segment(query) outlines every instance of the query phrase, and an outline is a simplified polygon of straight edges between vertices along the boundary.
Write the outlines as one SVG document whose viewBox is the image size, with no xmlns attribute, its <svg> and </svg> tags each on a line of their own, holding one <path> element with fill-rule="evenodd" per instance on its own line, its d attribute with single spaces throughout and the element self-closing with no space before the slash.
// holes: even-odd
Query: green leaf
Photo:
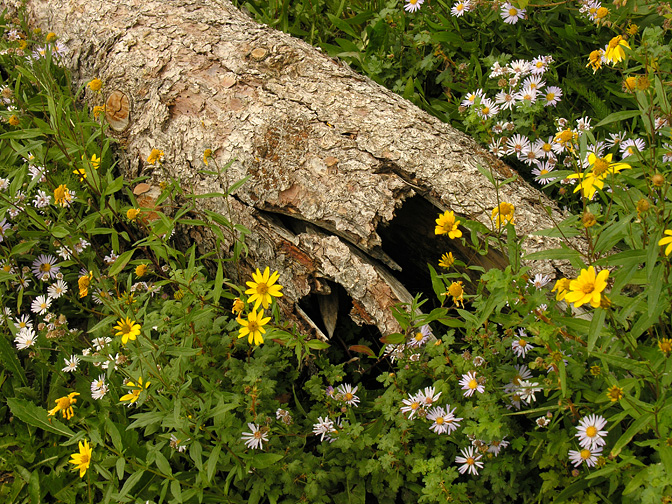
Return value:
<svg viewBox="0 0 672 504">
<path fill-rule="evenodd" d="M 157 467 L 162 473 L 167 475 L 172 476 L 172 470 L 170 465 L 168 461 L 164 455 L 159 451 L 155 451 L 155 463 Z"/>
<path fill-rule="evenodd" d="M 208 460 L 206 467 L 206 474 L 208 483 L 211 481 L 215 473 L 221 450 L 221 445 L 216 445 L 213 449 Z"/>
<path fill-rule="evenodd" d="M 306 346 L 309 348 L 319 350 L 325 349 L 330 347 L 331 346 L 327 343 L 323 341 L 316 339 L 312 339 L 314 340 L 309 340 L 305 342 Z"/>
<path fill-rule="evenodd" d="M 116 465 L 117 476 L 120 482 L 124 479 L 125 467 L 125 460 L 123 457 L 119 457 L 116 462 L 115 467 Z"/>
<path fill-rule="evenodd" d="M 593 127 L 595 128 L 606 125 L 611 123 L 636 117 L 641 115 L 641 111 L 637 110 L 630 110 L 628 111 L 621 111 L 615 112 L 610 114 L 599 122 Z"/>
<path fill-rule="evenodd" d="M 8 398 L 7 403 L 15 417 L 28 424 L 52 433 L 71 438 L 76 434 L 73 431 L 54 417 L 48 418 L 48 413 L 46 409 L 41 408 L 30 402 L 16 398 Z"/>
<path fill-rule="evenodd" d="M 145 470 L 139 470 L 132 473 L 125 482 L 119 494 L 116 495 L 117 500 L 122 500 L 122 498 L 126 496 L 133 488 L 137 484 L 144 474 Z"/>
<path fill-rule="evenodd" d="M 380 340 L 381 342 L 387 344 L 399 344 L 405 341 L 406 337 L 403 334 L 399 333 L 394 333 L 381 337 Z"/>
<path fill-rule="evenodd" d="M 171 492 L 177 501 L 181 503 L 182 501 L 182 495 L 181 488 L 179 480 L 175 479 L 173 479 L 170 484 L 170 488 Z"/>
<path fill-rule="evenodd" d="M 372 357 L 376 357 L 372 349 L 365 345 L 351 345 L 349 348 L 350 351 L 352 351 L 365 354 Z"/>
<path fill-rule="evenodd" d="M 587 349 L 589 352 L 592 351 L 595 346 L 597 340 L 604 325 L 604 321 L 606 317 L 606 310 L 599 308 L 594 311 L 593 318 L 589 330 L 588 336 Z"/>
<path fill-rule="evenodd" d="M 123 452 L 123 445 L 121 437 L 118 429 L 115 423 L 107 416 L 105 420 L 106 429 L 112 441 L 113 445 L 118 452 Z"/>
<path fill-rule="evenodd" d="M 30 251 L 35 245 L 40 242 L 37 240 L 30 240 L 16 245 L 13 247 L 10 253 L 11 256 L 15 256 L 22 255 Z"/>
<path fill-rule="evenodd" d="M 15 376 L 20 379 L 24 386 L 29 386 L 22 366 L 16 354 L 15 350 L 3 335 L 0 335 L 0 361 L 5 369 L 11 372 Z"/>
<path fill-rule="evenodd" d="M 327 16 L 333 25 L 340 30 L 355 39 L 359 39 L 360 38 L 349 24 L 343 20 L 332 14 L 328 13 L 327 12 Z"/>
<path fill-rule="evenodd" d="M 123 270 L 123 269 L 128 263 L 131 259 L 135 250 L 136 249 L 131 249 L 121 254 L 110 268 L 108 275 L 111 276 L 115 276 Z"/>
<path fill-rule="evenodd" d="M 260 469 L 267 468 L 281 460 L 285 456 L 281 454 L 269 453 L 259 453 L 261 454 L 256 454 L 252 460 L 252 464 L 254 468 Z"/>
<path fill-rule="evenodd" d="M 621 450 L 631 441 L 633 437 L 647 427 L 655 417 L 652 413 L 646 413 L 635 420 L 631 424 L 626 431 L 618 440 L 612 448 L 611 453 L 614 456 L 618 456 Z"/>
</svg>

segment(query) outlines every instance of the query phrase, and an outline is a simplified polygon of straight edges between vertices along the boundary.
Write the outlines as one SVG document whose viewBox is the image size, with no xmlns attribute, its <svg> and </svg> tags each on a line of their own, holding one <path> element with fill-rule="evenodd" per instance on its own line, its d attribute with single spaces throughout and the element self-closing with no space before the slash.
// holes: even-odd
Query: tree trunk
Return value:
<svg viewBox="0 0 672 504">
<path fill-rule="evenodd" d="M 70 49 L 67 64 L 81 84 L 97 76 L 103 81 L 109 116 L 115 104 L 128 103 L 129 113 L 119 110 L 109 119 L 119 142 L 122 171 L 129 178 L 147 174 L 155 187 L 169 175 L 179 180 L 185 190 L 198 194 L 227 190 L 217 177 L 202 174 L 204 149 L 211 149 L 219 166 L 235 158 L 227 173 L 228 184 L 250 175 L 249 180 L 229 197 L 230 216 L 224 198 L 199 201 L 251 230 L 246 270 L 267 265 L 279 271 L 284 294 L 280 304 L 286 317 L 314 325 L 315 332 L 332 332 L 336 298 L 347 299 L 350 316 L 358 323 L 376 326 L 384 335 L 399 329 L 390 309 L 397 302 L 409 302 L 427 277 L 426 262 L 436 263 L 442 253 L 451 251 L 466 262 L 490 267 L 504 265 L 505 259 L 496 253 L 474 257 L 457 241 L 434 236 L 434 220 L 444 209 L 491 226 L 490 212 L 502 200 L 516 205 L 516 230 L 521 236 L 549 226 L 562 218 L 553 202 L 520 179 L 501 188 L 499 196 L 476 166 L 489 167 L 500 181 L 513 175 L 511 169 L 478 146 L 472 139 L 300 40 L 254 22 L 224 0 L 28 0 L 28 10 L 36 25 L 57 33 Z M 527 252 L 558 246 L 554 240 L 536 237 L 525 242 Z M 166 152 L 162 168 L 145 162 L 153 147 Z M 313 324 L 317 311 L 302 301 L 318 299 L 314 296 L 327 296 L 318 303 L 327 321 Z M 205 251 L 215 242 L 192 229 L 189 236 Z M 552 264 L 538 265 L 538 272 L 555 273 Z M 544 208 L 553 208 L 553 221 Z"/>
</svg>

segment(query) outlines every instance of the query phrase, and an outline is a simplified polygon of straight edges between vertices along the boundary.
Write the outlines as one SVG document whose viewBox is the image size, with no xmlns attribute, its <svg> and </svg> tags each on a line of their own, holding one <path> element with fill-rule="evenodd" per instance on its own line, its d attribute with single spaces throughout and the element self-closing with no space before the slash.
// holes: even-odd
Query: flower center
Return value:
<svg viewBox="0 0 672 504">
<path fill-rule="evenodd" d="M 267 284 L 262 282 L 263 283 L 258 283 L 256 289 L 258 294 L 262 296 L 267 294 L 268 290 L 268 286 Z"/>
<path fill-rule="evenodd" d="M 417 402 L 413 402 L 410 406 L 412 410 L 415 410 L 419 408 L 420 404 Z"/>
<path fill-rule="evenodd" d="M 248 328 L 251 334 L 252 333 L 256 332 L 259 330 L 259 326 L 257 322 L 255 321 L 250 321 L 248 324 Z"/>
<path fill-rule="evenodd" d="M 424 338 L 423 334 L 420 332 L 416 333 L 416 334 L 414 339 L 419 342 L 420 341 Z"/>
<path fill-rule="evenodd" d="M 513 8 L 512 8 L 508 10 L 509 16 L 517 16 L 518 13 L 517 9 Z"/>
<path fill-rule="evenodd" d="M 84 453 L 80 455 L 80 465 L 85 465 L 89 464 L 90 458 L 89 454 L 85 453 Z"/>
<path fill-rule="evenodd" d="M 254 438 L 257 439 L 261 439 L 263 434 L 262 432 L 258 430 L 254 434 Z"/>
<path fill-rule="evenodd" d="M 39 270 L 42 272 L 49 272 L 51 269 L 51 265 L 48 263 L 44 263 L 40 265 Z"/>
<path fill-rule="evenodd" d="M 594 283 L 592 282 L 587 282 L 581 287 L 581 291 L 585 294 L 589 294 L 593 292 L 594 290 Z"/>
<path fill-rule="evenodd" d="M 466 461 L 466 464 L 470 465 L 474 465 L 475 461 L 476 460 L 472 457 L 468 457 Z"/>
<path fill-rule="evenodd" d="M 525 340 L 521 339 L 518 342 L 518 344 L 519 346 L 524 348 L 527 344 L 527 342 Z"/>
<path fill-rule="evenodd" d="M 582 459 L 585 460 L 589 459 L 591 457 L 591 453 L 590 450 L 586 449 L 583 449 L 579 452 Z"/>
<path fill-rule="evenodd" d="M 443 417 L 440 417 L 436 418 L 435 422 L 438 424 L 442 424 L 444 423 L 444 419 Z"/>
<path fill-rule="evenodd" d="M 478 385 L 478 383 L 476 379 L 473 379 L 469 381 L 468 386 L 471 389 L 476 389 Z"/>
<path fill-rule="evenodd" d="M 541 169 L 543 170 L 540 170 L 540 175 L 545 175 L 549 173 L 549 171 L 545 169 Z"/>
<path fill-rule="evenodd" d="M 593 170 L 592 170 L 595 175 L 599 176 L 603 174 L 607 171 L 609 167 L 609 162 L 602 158 L 597 158 L 593 166 Z"/>
<path fill-rule="evenodd" d="M 345 394 L 345 400 L 348 401 L 352 400 L 354 396 L 353 395 L 353 394 L 349 392 Z"/>
<path fill-rule="evenodd" d="M 597 434 L 597 428 L 594 426 L 589 426 L 586 430 L 586 435 L 591 438 L 595 437 Z"/>
</svg>

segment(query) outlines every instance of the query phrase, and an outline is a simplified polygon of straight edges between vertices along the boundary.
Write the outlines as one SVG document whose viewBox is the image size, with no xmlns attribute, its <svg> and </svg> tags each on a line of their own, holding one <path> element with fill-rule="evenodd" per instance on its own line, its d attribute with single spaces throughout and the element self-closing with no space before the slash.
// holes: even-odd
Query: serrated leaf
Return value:
<svg viewBox="0 0 672 504">
<path fill-rule="evenodd" d="M 71 438 L 76 434 L 73 431 L 54 417 L 49 418 L 47 410 L 41 408 L 30 402 L 15 398 L 8 398 L 7 403 L 11 410 L 13 415 L 23 422 L 46 431 Z"/>
<path fill-rule="evenodd" d="M 0 359 L 5 369 L 21 380 L 24 386 L 28 386 L 28 384 L 24 370 L 18 358 L 14 349 L 4 336 L 0 336 Z"/>
</svg>

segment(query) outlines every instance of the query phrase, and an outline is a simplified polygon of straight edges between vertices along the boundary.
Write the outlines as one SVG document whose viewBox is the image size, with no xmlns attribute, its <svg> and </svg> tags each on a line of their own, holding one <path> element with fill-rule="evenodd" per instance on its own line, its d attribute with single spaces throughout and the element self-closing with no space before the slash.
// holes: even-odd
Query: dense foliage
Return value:
<svg viewBox="0 0 672 504">
<path fill-rule="evenodd" d="M 672 11 L 667 3 L 619 0 L 612 5 L 571 1 L 534 5 L 468 0 L 449 5 L 441 1 L 372 2 L 303 0 L 295 2 L 246 2 L 245 7 L 263 21 L 306 39 L 473 135 L 568 207 L 565 220 L 537 234 L 563 238 L 563 248 L 527 255 L 516 232 L 516 207 L 504 200 L 493 210 L 489 227 L 448 212 L 436 216 L 436 232 L 482 252 L 490 246 L 504 251 L 510 266 L 487 271 L 455 259 L 449 250 L 426 270 L 434 290 L 394 311 L 402 331 L 371 342 L 352 329 L 338 337 L 361 357 L 349 360 L 341 349 L 292 331 L 276 310 L 284 279 L 262 264 L 243 286 L 224 278 L 225 263 L 241 260 L 249 231 L 225 216 L 199 210 L 177 180 L 163 180 L 158 199 L 139 198 L 147 189 L 143 180 L 125 180 L 115 172 L 114 141 L 105 135 L 104 84 L 95 76 L 76 90 L 62 65 L 68 50 L 55 35 L 27 25 L 19 13 L 4 12 L 0 28 L 0 397 L 0 498 L 5 502 L 228 502 L 315 503 L 412 502 L 671 502 L 672 494 L 672 337 L 670 333 L 672 214 L 668 201 L 672 163 L 669 25 Z M 216 251 L 204 257 L 176 246 L 173 232 L 203 226 L 219 240 L 233 236 L 237 244 L 228 257 Z M 547 278 L 521 265 L 521 259 L 565 259 L 576 269 L 573 278 Z M 202 170 L 214 176 L 226 172 L 206 150 Z M 146 159 L 160 168 L 172 157 L 158 145 Z M 216 197 L 226 197 L 246 181 L 240 180 Z M 496 187 L 501 183 L 483 167 L 483 174 Z M 438 307 L 422 315 L 431 296 Z M 586 247 L 576 247 L 573 237 L 583 237 Z"/>
</svg>

